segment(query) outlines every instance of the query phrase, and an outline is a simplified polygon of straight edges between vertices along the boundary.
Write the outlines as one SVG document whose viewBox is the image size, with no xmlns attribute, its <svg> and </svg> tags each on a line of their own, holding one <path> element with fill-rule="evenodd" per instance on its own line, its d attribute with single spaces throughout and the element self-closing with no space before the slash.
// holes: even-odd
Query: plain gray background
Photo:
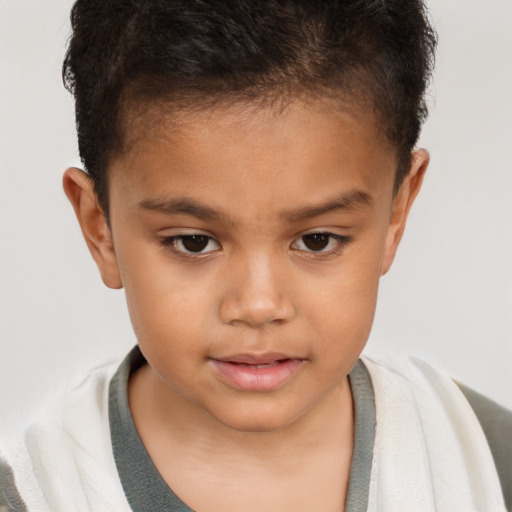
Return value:
<svg viewBox="0 0 512 512">
<path fill-rule="evenodd" d="M 431 12 L 441 38 L 435 80 L 429 99 L 431 113 L 420 144 L 430 150 L 432 159 L 425 185 L 412 213 L 403 243 L 391 272 L 381 281 L 381 296 L 369 349 L 376 354 L 412 354 L 423 358 L 512 409 L 512 164 L 512 4 L 511 0 L 430 0 Z M 70 206 L 61 189 L 61 174 L 68 165 L 78 165 L 72 100 L 61 84 L 60 71 L 68 30 L 69 0 L 0 0 L 0 419 L 0 438 L 12 432 L 55 386 L 80 370 L 124 354 L 135 342 L 125 308 L 123 291 L 106 290 L 86 249 Z"/>
</svg>

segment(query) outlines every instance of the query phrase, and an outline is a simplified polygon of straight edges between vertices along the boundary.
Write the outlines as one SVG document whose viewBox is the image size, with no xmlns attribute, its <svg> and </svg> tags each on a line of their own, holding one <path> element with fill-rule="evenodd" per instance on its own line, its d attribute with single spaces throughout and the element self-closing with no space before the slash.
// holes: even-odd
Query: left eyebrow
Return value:
<svg viewBox="0 0 512 512">
<path fill-rule="evenodd" d="M 356 211 L 373 205 L 373 198 L 367 193 L 360 190 L 351 190 L 326 201 L 318 205 L 302 207 L 298 209 L 285 212 L 281 215 L 289 222 L 292 223 L 301 221 L 309 218 L 313 218 L 324 214 L 339 210 L 352 211 Z"/>
</svg>

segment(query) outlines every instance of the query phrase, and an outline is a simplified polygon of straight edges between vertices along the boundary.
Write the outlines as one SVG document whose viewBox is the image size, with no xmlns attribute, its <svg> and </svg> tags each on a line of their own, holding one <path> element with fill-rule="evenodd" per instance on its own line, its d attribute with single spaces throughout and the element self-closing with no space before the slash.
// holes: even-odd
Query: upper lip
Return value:
<svg viewBox="0 0 512 512">
<path fill-rule="evenodd" d="M 298 359 L 302 359 L 285 354 L 281 353 L 264 353 L 260 354 L 237 354 L 229 356 L 217 358 L 212 358 L 215 360 L 221 362 L 229 363 L 248 364 L 252 364 L 256 365 L 261 364 L 270 364 L 281 360 Z"/>
</svg>

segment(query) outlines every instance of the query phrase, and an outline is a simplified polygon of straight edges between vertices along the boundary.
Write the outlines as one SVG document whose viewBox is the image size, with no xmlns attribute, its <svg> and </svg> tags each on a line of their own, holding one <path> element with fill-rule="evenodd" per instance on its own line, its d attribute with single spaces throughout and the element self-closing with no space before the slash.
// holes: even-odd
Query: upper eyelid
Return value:
<svg viewBox="0 0 512 512">
<path fill-rule="evenodd" d="M 196 233 L 191 233 L 172 235 L 163 237 L 164 239 L 169 240 L 177 240 L 195 236 L 208 238 L 208 239 L 213 241 L 219 245 L 220 246 L 221 245 L 217 238 L 203 233 L 198 232 Z"/>
<path fill-rule="evenodd" d="M 154 240 L 161 242 L 168 242 L 172 240 L 181 239 L 186 237 L 195 236 L 203 236 L 212 240 L 216 242 L 220 245 L 222 244 L 217 237 L 207 232 L 199 230 L 192 230 L 189 232 L 184 232 L 180 228 L 180 231 L 175 234 L 171 233 L 165 233 L 165 231 L 169 231 L 168 229 L 166 230 L 162 230 L 154 235 Z"/>
<path fill-rule="evenodd" d="M 197 235 L 198 236 L 208 236 L 206 237 L 217 239 L 217 237 L 207 230 L 199 228 L 191 228 L 181 227 L 167 227 L 156 231 L 156 235 L 160 238 L 172 238 Z"/>
<path fill-rule="evenodd" d="M 295 241 L 299 240 L 304 237 L 311 235 L 326 235 L 331 238 L 333 238 L 340 241 L 346 241 L 352 238 L 348 235 L 344 235 L 325 230 L 317 230 L 315 231 L 311 231 L 303 233 L 295 237 Z"/>
</svg>

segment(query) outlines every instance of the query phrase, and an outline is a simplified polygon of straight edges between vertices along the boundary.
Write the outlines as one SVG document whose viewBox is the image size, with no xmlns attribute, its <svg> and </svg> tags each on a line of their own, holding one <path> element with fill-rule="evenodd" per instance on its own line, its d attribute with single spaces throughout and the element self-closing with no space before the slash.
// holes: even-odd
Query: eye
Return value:
<svg viewBox="0 0 512 512">
<path fill-rule="evenodd" d="M 350 238 L 348 237 L 326 232 L 316 232 L 303 235 L 292 245 L 292 248 L 303 251 L 317 253 L 327 253 L 334 252 L 350 242 Z"/>
<path fill-rule="evenodd" d="M 169 246 L 176 252 L 184 254 L 194 254 L 201 255 L 208 254 L 219 249 L 220 249 L 220 244 L 213 238 L 206 235 L 198 234 L 192 234 L 190 235 L 179 235 L 165 238 L 163 242 L 165 246 Z"/>
</svg>

